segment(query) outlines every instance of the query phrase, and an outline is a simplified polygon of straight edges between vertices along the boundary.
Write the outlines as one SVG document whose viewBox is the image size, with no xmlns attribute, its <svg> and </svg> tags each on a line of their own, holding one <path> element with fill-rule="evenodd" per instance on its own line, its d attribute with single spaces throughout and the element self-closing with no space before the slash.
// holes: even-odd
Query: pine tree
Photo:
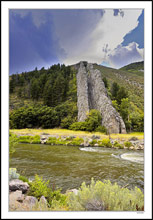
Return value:
<svg viewBox="0 0 153 220">
<path fill-rule="evenodd" d="M 37 79 L 32 79 L 30 87 L 30 93 L 33 100 L 38 100 L 39 99 L 40 89 L 39 83 Z"/>
</svg>

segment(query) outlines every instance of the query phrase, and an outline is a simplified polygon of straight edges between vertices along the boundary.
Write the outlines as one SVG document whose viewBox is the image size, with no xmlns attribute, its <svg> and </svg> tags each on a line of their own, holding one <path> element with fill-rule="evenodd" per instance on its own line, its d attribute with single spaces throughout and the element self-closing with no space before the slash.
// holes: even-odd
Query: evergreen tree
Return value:
<svg viewBox="0 0 153 220">
<path fill-rule="evenodd" d="M 52 79 L 50 79 L 46 82 L 43 93 L 43 98 L 44 104 L 50 106 L 54 106 L 54 101 L 53 86 Z"/>
<path fill-rule="evenodd" d="M 119 105 L 121 104 L 122 99 L 129 97 L 128 96 L 128 94 L 124 87 L 121 87 L 117 93 L 117 95 L 116 99 Z"/>
<path fill-rule="evenodd" d="M 106 77 L 104 77 L 103 80 L 105 87 L 108 88 L 108 81 Z"/>
<path fill-rule="evenodd" d="M 111 89 L 112 99 L 116 99 L 117 97 L 118 92 L 120 87 L 119 86 L 115 81 L 112 85 Z"/>
<path fill-rule="evenodd" d="M 30 93 L 33 100 L 38 100 L 40 92 L 40 90 L 39 81 L 36 79 L 32 79 L 30 87 Z"/>
</svg>

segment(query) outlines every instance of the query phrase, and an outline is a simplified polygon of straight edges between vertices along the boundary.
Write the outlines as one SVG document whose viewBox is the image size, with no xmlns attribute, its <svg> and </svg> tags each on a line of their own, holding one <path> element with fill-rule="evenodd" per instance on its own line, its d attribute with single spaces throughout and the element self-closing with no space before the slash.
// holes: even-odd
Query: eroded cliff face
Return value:
<svg viewBox="0 0 153 220">
<path fill-rule="evenodd" d="M 88 112 L 92 109 L 96 109 L 100 111 L 102 116 L 102 125 L 104 125 L 107 129 L 109 133 L 126 133 L 126 130 L 125 125 L 123 120 L 119 114 L 112 105 L 112 103 L 109 97 L 108 97 L 106 89 L 99 70 L 93 68 L 93 64 L 85 62 L 79 62 L 81 63 L 75 65 L 78 70 L 77 75 L 77 94 L 78 116 L 78 121 L 85 121 L 87 112 Z"/>
</svg>

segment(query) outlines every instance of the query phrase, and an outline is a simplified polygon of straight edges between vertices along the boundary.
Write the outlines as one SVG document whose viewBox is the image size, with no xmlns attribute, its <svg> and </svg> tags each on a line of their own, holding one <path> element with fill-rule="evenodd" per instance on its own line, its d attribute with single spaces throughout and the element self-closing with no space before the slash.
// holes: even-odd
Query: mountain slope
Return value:
<svg viewBox="0 0 153 220">
<path fill-rule="evenodd" d="M 108 79 L 109 87 L 111 87 L 112 83 L 115 82 L 119 84 L 119 86 L 121 86 L 125 87 L 128 92 L 129 100 L 133 102 L 136 106 L 142 110 L 143 110 L 144 104 L 144 75 L 142 71 L 141 74 L 134 73 L 130 71 L 126 71 L 123 69 L 115 69 L 102 66 L 98 65 L 95 64 L 94 67 L 101 71 L 102 77 L 102 78 L 106 77 L 107 81 Z M 135 65 L 133 63 L 132 65 L 133 69 Z M 135 70 L 136 72 L 138 71 L 136 70 Z"/>
<path fill-rule="evenodd" d="M 42 126 L 37 124 L 33 125 L 34 119 L 36 115 L 40 118 L 42 117 L 42 121 L 39 119 L 40 122 L 45 122 L 45 128 L 50 128 L 51 118 L 56 122 L 56 126 L 65 126 L 67 129 L 73 122 L 77 121 L 77 93 L 76 68 L 77 64 L 71 66 L 67 66 L 58 64 L 52 66 L 48 69 L 34 70 L 29 72 L 25 72 L 20 74 L 14 74 L 10 76 L 10 94 L 9 98 L 10 114 L 10 119 L 12 128 L 20 128 L 29 126 Z M 118 84 L 119 88 L 123 87 L 122 91 L 128 92 L 127 99 L 128 97 L 128 103 L 124 102 L 121 107 L 121 100 L 117 103 L 116 110 L 125 115 L 128 123 L 130 123 L 130 130 L 137 131 L 143 131 L 144 88 L 144 72 L 137 70 L 139 69 L 137 64 L 128 65 L 128 71 L 126 66 L 120 69 L 114 69 L 95 64 L 93 64 L 94 68 L 100 70 L 102 79 L 106 79 L 108 84 L 107 89 L 108 95 L 112 98 L 112 102 L 117 101 L 117 97 L 112 97 L 112 87 L 114 83 Z M 143 70 L 143 62 L 139 65 Z"/>
</svg>

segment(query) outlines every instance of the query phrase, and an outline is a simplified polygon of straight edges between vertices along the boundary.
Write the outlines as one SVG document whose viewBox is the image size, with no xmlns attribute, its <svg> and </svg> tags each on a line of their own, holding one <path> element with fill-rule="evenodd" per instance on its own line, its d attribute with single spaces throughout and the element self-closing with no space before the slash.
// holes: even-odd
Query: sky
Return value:
<svg viewBox="0 0 153 220">
<path fill-rule="evenodd" d="M 59 63 L 67 65 L 71 65 L 82 61 L 86 61 L 118 69 L 130 63 L 142 61 L 144 56 L 144 10 L 140 9 L 9 9 L 9 73 L 11 74 L 34 70 L 36 68 L 41 69 L 42 67 L 49 68 L 51 65 Z"/>
</svg>

